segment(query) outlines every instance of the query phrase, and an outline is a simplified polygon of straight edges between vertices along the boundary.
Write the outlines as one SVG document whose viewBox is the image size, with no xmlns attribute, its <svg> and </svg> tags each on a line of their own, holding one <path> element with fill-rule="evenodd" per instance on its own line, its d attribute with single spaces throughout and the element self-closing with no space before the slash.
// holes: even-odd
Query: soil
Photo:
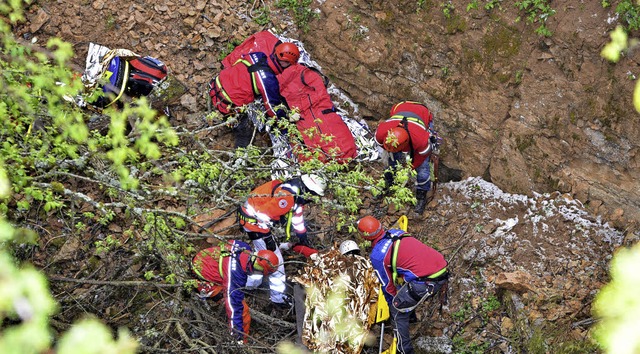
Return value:
<svg viewBox="0 0 640 354">
<path fill-rule="evenodd" d="M 589 307 L 598 289 L 607 281 L 607 265 L 615 248 L 637 242 L 640 216 L 639 159 L 640 123 L 630 101 L 638 65 L 637 53 L 631 51 L 616 65 L 605 62 L 598 54 L 618 21 L 612 7 L 603 9 L 600 2 L 553 1 L 556 12 L 546 23 L 553 34 L 546 38 L 533 32 L 541 23 L 527 23 L 523 13 L 508 3 L 491 10 L 465 10 L 470 1 L 451 1 L 455 10 L 447 19 L 440 4 L 432 1 L 325 0 L 311 4 L 319 17 L 310 21 L 308 32 L 298 29 L 287 12 L 268 2 L 178 0 L 160 3 L 143 0 L 125 2 L 96 0 L 79 2 L 39 1 L 26 8 L 26 21 L 13 27 L 15 35 L 42 47 L 48 38 L 58 36 L 74 45 L 76 70 L 82 71 L 89 41 L 113 48 L 123 48 L 162 59 L 189 91 L 171 108 L 173 125 L 191 129 L 201 126 L 207 108 L 201 89 L 221 68 L 220 60 L 230 44 L 268 27 L 303 42 L 307 50 L 339 89 L 354 102 L 354 117 L 365 118 L 372 129 L 399 100 L 424 101 L 436 115 L 436 127 L 446 140 L 442 150 L 443 182 L 423 216 L 390 207 L 380 213 L 379 202 L 367 196 L 362 214 L 377 212 L 388 226 L 404 213 L 410 216 L 410 231 L 446 255 L 452 271 L 450 302 L 439 315 L 431 305 L 418 310 L 419 323 L 412 326 L 418 342 L 434 343 L 433 338 L 440 338 L 439 352 L 450 352 L 454 336 L 483 347 L 486 352 L 512 352 L 538 329 L 550 331 L 549 343 L 586 342 L 593 323 Z M 106 237 L 101 229 L 78 238 L 58 237 L 67 226 L 48 219 L 40 248 L 23 250 L 21 255 L 49 274 L 55 296 L 62 308 L 53 323 L 59 331 L 87 312 L 115 327 L 125 326 L 139 338 L 145 352 L 200 350 L 207 352 L 273 352 L 278 342 L 295 339 L 293 313 L 270 307 L 263 291 L 249 295 L 250 306 L 257 311 L 252 342 L 241 350 L 225 340 L 225 316 L 223 307 L 199 300 L 178 288 L 116 284 L 120 280 L 144 281 L 139 275 L 155 268 L 162 259 L 139 259 L 126 245 L 101 257 L 93 256 L 95 239 Z M 327 222 L 312 212 L 307 216 L 312 229 L 324 230 L 321 247 L 325 248 L 349 235 L 325 230 Z M 261 26 L 254 21 L 262 4 L 271 8 L 269 24 Z M 131 225 L 109 224 L 109 232 L 122 235 Z M 499 308 L 486 310 L 489 298 L 501 301 Z M 230 134 L 220 134 L 220 145 L 230 146 Z M 85 281 L 94 279 L 105 281 L 97 284 Z M 207 245 L 202 239 L 195 247 Z M 372 346 L 364 352 L 377 352 Z"/>
</svg>

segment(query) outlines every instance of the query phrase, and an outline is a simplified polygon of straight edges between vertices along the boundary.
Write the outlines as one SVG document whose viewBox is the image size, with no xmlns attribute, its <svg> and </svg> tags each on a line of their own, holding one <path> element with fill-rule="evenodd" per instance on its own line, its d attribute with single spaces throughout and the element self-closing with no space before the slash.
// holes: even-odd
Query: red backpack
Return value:
<svg viewBox="0 0 640 354">
<path fill-rule="evenodd" d="M 257 52 L 261 52 L 269 56 L 273 53 L 275 46 L 281 42 L 275 35 L 270 32 L 265 30 L 254 34 L 249 37 L 239 45 L 233 49 L 233 51 L 224 58 L 222 62 L 224 69 L 233 66 L 242 55 Z"/>
</svg>

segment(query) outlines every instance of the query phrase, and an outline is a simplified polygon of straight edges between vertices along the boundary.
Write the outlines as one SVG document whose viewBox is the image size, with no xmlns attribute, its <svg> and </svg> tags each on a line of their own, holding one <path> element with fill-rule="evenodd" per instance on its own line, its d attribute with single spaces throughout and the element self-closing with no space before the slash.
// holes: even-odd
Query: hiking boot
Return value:
<svg viewBox="0 0 640 354">
<path fill-rule="evenodd" d="M 240 148 L 238 147 L 244 148 L 250 145 L 253 135 L 253 130 L 251 127 L 249 117 L 245 114 L 238 114 L 238 124 L 232 130 L 234 134 L 235 140 L 235 148 Z"/>
<path fill-rule="evenodd" d="M 416 194 L 417 202 L 415 208 L 415 213 L 419 214 L 423 213 L 426 207 L 428 201 L 427 198 L 427 192 L 429 191 L 423 190 L 416 190 Z"/>
</svg>

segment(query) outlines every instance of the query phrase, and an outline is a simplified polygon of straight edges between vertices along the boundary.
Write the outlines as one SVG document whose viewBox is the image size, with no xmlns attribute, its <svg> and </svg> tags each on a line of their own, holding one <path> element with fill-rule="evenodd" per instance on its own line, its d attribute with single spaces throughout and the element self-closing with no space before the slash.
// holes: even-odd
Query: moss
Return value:
<svg viewBox="0 0 640 354">
<path fill-rule="evenodd" d="M 467 70 L 472 70 L 476 63 L 483 63 L 483 57 L 481 52 L 472 48 L 474 46 L 463 43 L 462 48 L 463 46 L 462 57 L 462 66 Z"/>
<path fill-rule="evenodd" d="M 533 136 L 516 136 L 515 141 L 516 139 L 517 149 L 521 153 L 529 147 L 533 145 L 534 145 L 534 140 Z"/>
<path fill-rule="evenodd" d="M 495 76 L 500 83 L 508 83 L 511 77 L 511 74 L 509 73 L 497 73 Z"/>
<path fill-rule="evenodd" d="M 491 30 L 486 33 L 483 39 L 483 46 L 484 56 L 487 61 L 493 61 L 493 58 L 499 57 L 509 61 L 519 53 L 522 39 L 520 34 L 514 27 L 499 25 L 493 30 Z"/>
<path fill-rule="evenodd" d="M 454 15 L 450 17 L 452 18 L 447 19 L 446 22 L 445 26 L 445 30 L 447 34 L 454 34 L 460 32 L 460 33 L 464 32 L 467 28 L 467 24 L 465 19 L 459 15 Z"/>
<path fill-rule="evenodd" d="M 575 111 L 574 110 L 570 110 L 569 115 L 569 119 L 571 123 L 575 125 L 577 122 L 577 115 Z"/>
</svg>

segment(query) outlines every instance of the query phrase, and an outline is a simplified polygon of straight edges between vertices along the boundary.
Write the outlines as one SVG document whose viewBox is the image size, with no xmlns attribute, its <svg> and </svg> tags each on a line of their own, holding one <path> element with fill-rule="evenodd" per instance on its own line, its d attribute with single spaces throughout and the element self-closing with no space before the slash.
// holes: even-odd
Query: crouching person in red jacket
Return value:
<svg viewBox="0 0 640 354">
<path fill-rule="evenodd" d="M 379 220 L 370 215 L 359 219 L 357 224 L 360 236 L 364 239 L 372 242 L 372 249 L 370 255 L 370 259 L 382 288 L 383 294 L 389 306 L 391 319 L 394 326 L 394 333 L 398 341 L 397 352 L 403 354 L 413 354 L 414 350 L 411 341 L 409 326 L 411 315 L 415 308 L 426 300 L 435 296 L 441 292 L 441 304 L 445 303 L 448 286 L 449 273 L 447 269 L 447 262 L 441 253 L 423 243 L 402 230 L 394 229 L 385 230 Z"/>
<path fill-rule="evenodd" d="M 192 269 L 199 278 L 198 285 L 199 297 L 204 298 L 212 298 L 216 300 L 224 300 L 232 336 L 240 343 L 246 343 L 251 320 L 249 309 L 244 299 L 244 294 L 242 290 L 245 286 L 249 275 L 255 272 L 268 275 L 276 271 L 279 265 L 278 257 L 272 251 L 264 250 L 253 252 L 251 248 L 246 242 L 232 240 L 220 246 L 211 247 L 198 252 L 192 260 Z"/>
</svg>

